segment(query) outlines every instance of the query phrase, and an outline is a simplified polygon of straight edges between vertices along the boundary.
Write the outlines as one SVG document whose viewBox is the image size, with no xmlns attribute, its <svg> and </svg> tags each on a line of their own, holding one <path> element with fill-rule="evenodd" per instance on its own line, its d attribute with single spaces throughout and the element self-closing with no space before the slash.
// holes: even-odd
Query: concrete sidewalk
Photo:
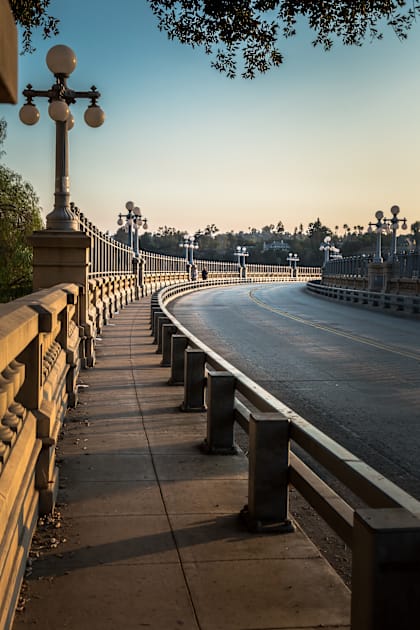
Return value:
<svg viewBox="0 0 420 630">
<path fill-rule="evenodd" d="M 349 629 L 350 592 L 299 528 L 293 534 L 249 534 L 240 523 L 237 515 L 247 500 L 247 459 L 243 456 L 211 456 L 200 453 L 198 446 L 205 436 L 205 415 L 179 412 L 183 388 L 168 386 L 169 370 L 159 366 L 161 358 L 152 344 L 149 327 L 149 298 L 129 305 L 104 329 L 102 341 L 98 341 L 96 368 L 83 372 L 79 406 L 68 414 L 59 448 L 62 460 L 60 474 L 59 517 L 41 527 L 33 546 L 33 563 L 24 596 L 27 600 L 24 611 L 16 614 L 14 630 L 37 626 L 48 629 L 127 630 L 145 628 L 165 630 L 282 629 Z"/>
</svg>

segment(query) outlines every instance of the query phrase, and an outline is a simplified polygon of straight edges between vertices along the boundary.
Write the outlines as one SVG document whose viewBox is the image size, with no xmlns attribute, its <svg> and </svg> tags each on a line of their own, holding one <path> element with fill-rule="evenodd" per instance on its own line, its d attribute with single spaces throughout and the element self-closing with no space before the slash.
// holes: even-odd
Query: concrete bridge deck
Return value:
<svg viewBox="0 0 420 630">
<path fill-rule="evenodd" d="M 242 455 L 232 457 L 201 454 L 198 446 L 205 436 L 205 414 L 181 413 L 182 389 L 168 386 L 169 369 L 162 367 L 149 331 L 149 297 L 129 305 L 104 329 L 102 341 L 98 341 L 96 368 L 82 373 L 79 406 L 68 414 L 59 448 L 61 487 L 58 502 L 60 515 L 40 528 L 33 542 L 32 563 L 23 594 L 26 604 L 23 611 L 16 614 L 14 630 L 37 626 L 47 630 L 76 629 L 127 630 L 145 628 L 164 630 L 216 629 L 325 630 L 349 628 L 350 592 L 299 528 L 287 535 L 249 534 L 240 523 L 237 515 L 247 500 L 247 459 Z"/>
</svg>

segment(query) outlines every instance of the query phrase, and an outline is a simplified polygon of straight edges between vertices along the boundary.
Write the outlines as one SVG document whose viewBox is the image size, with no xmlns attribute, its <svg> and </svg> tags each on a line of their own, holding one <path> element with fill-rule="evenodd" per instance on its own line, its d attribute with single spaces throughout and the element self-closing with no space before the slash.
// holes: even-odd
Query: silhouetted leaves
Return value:
<svg viewBox="0 0 420 630">
<path fill-rule="evenodd" d="M 59 20 L 48 14 L 47 10 L 50 4 L 50 0 L 9 0 L 10 6 L 17 24 L 22 27 L 23 52 L 32 52 L 35 50 L 32 45 L 32 36 L 35 29 L 41 28 L 44 39 L 58 34 L 58 28 Z"/>
<path fill-rule="evenodd" d="M 160 29 L 166 31 L 170 39 L 177 39 L 182 43 L 203 47 L 206 53 L 213 56 L 212 66 L 232 79 L 237 75 L 238 58 L 242 61 L 242 77 L 254 78 L 257 73 L 264 73 L 283 62 L 283 57 L 277 46 L 280 37 L 287 38 L 296 35 L 299 18 L 304 18 L 314 33 L 313 44 L 329 51 L 337 39 L 346 45 L 360 45 L 367 39 L 382 39 L 384 26 L 391 28 L 399 39 L 405 39 L 420 10 L 420 2 L 379 0 L 356 1 L 280 0 L 149 0 L 152 10 L 157 17 Z"/>
</svg>

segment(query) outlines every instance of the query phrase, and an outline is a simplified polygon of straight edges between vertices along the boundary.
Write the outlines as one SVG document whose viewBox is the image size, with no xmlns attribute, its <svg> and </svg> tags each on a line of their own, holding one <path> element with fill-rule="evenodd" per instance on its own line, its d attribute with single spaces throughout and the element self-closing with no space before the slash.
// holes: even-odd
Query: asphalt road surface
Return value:
<svg viewBox="0 0 420 630">
<path fill-rule="evenodd" d="M 336 303 L 308 294 L 302 284 L 287 283 L 272 285 L 257 285 L 201 291 L 179 299 L 170 305 L 170 309 L 187 328 L 235 366 L 306 419 L 420 500 L 420 322 Z"/>
</svg>

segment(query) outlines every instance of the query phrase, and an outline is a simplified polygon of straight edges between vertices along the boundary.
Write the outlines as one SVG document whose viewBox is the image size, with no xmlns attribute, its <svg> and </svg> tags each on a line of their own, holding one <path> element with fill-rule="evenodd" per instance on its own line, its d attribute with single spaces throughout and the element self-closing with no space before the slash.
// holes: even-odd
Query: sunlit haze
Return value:
<svg viewBox="0 0 420 630">
<path fill-rule="evenodd" d="M 36 53 L 19 57 L 19 92 L 30 82 L 35 89 L 48 89 L 54 81 L 44 61 L 50 46 L 62 42 L 75 50 L 79 64 L 69 79 L 69 87 L 85 91 L 95 84 L 102 95 L 99 103 L 106 113 L 106 123 L 99 129 L 88 128 L 82 119 L 87 102 L 81 100 L 71 108 L 77 123 L 70 133 L 70 178 L 72 199 L 100 229 L 115 233 L 118 214 L 128 199 L 140 205 L 152 231 L 164 225 L 192 231 L 213 222 L 221 231 L 248 229 L 282 221 L 288 230 L 319 218 L 331 228 L 345 224 L 366 226 L 379 208 L 387 213 L 393 204 L 398 204 L 410 223 L 420 219 L 420 112 L 420 24 L 411 32 L 407 41 L 400 43 L 391 30 L 385 30 L 385 40 L 350 49 L 337 44 L 329 54 L 311 46 L 311 36 L 303 30 L 298 37 L 279 43 L 286 60 L 282 67 L 252 81 L 230 80 L 210 67 L 210 59 L 201 52 L 168 40 L 166 34 L 158 31 L 155 19 L 146 1 L 130 0 L 118 3 L 95 0 L 52 1 L 50 13 L 61 20 L 59 37 L 46 40 L 35 34 Z M 22 125 L 17 114 L 25 99 L 21 96 L 18 106 L 0 105 L 0 113 L 8 122 L 5 163 L 32 183 L 40 198 L 44 216 L 52 209 L 54 185 L 54 125 L 48 116 L 46 99 L 35 99 L 42 118 L 34 128 Z"/>
</svg>

